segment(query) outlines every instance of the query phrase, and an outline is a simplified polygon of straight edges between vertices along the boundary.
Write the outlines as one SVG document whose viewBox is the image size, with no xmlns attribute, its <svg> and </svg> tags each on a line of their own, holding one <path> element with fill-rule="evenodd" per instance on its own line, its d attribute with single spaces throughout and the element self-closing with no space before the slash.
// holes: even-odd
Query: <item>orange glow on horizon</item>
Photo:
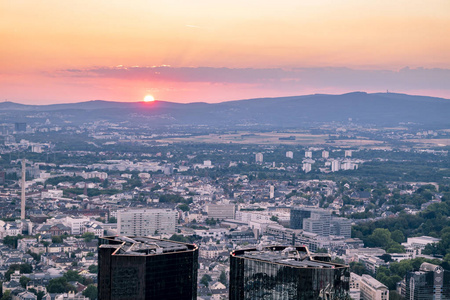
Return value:
<svg viewBox="0 0 450 300">
<path fill-rule="evenodd" d="M 332 85 L 312 86 L 298 79 L 298 84 L 285 85 L 291 78 L 281 78 L 278 87 L 272 82 L 276 76 L 252 81 L 232 81 L 228 77 L 222 82 L 219 75 L 210 81 L 195 77 L 189 83 L 179 69 L 188 67 L 197 68 L 201 67 L 250 69 L 341 68 L 397 71 L 403 68 L 450 69 L 450 0 L 371 1 L 351 0 L 321 0 L 307 1 L 287 0 L 282 3 L 271 0 L 161 1 L 136 0 L 131 3 L 121 0 L 82 0 L 72 1 L 48 0 L 44 1 L 22 0 L 18 1 L 0 1 L 0 35 L 2 39 L 0 50 L 0 101 L 4 100 L 41 103 L 80 101 L 98 99 L 121 101 L 134 101 L 149 92 L 159 99 L 177 102 L 200 101 L 212 102 L 253 97 L 301 94 L 329 91 L 336 93 L 352 90 L 354 86 Z M 167 65 L 177 69 L 160 79 L 127 76 L 125 71 L 119 75 L 109 70 L 119 65 L 130 68 L 134 66 L 147 67 Z M 450 99 L 450 87 L 417 87 L 411 82 L 411 87 L 400 91 L 424 90 L 428 94 L 437 93 Z M 357 87 L 369 91 L 396 90 L 383 84 Z M 79 71 L 98 69 L 99 73 Z"/>
</svg>

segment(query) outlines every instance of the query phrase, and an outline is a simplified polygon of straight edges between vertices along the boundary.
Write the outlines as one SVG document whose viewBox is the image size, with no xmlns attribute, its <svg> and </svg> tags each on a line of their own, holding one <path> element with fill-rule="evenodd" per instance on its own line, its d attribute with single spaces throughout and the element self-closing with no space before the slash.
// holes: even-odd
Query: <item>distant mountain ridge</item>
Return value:
<svg viewBox="0 0 450 300">
<path fill-rule="evenodd" d="M 346 122 L 351 119 L 353 123 L 386 126 L 398 125 L 400 123 L 413 123 L 427 127 L 450 128 L 450 100 L 441 98 L 391 93 L 376 93 L 355 92 L 339 95 L 320 94 L 300 96 L 239 100 L 216 103 L 206 103 L 200 102 L 183 104 L 163 101 L 157 101 L 148 103 L 140 102 L 117 102 L 98 100 L 74 103 L 43 105 L 26 105 L 10 102 L 0 102 L 0 110 L 5 115 L 6 119 L 12 118 L 16 120 L 26 119 L 25 112 L 29 118 L 34 112 L 43 118 L 50 118 L 57 123 L 61 121 L 80 122 L 86 121 L 103 120 L 114 122 L 136 122 L 153 125 L 202 125 L 224 127 L 243 127 L 254 126 L 280 128 L 305 126 L 307 127 L 317 123 Z"/>
</svg>

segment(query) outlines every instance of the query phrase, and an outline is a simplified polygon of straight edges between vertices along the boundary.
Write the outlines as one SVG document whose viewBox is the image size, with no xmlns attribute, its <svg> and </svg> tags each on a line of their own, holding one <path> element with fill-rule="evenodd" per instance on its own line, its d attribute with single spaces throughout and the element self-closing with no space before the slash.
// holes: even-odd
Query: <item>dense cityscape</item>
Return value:
<svg viewBox="0 0 450 300">
<path fill-rule="evenodd" d="M 191 0 L 187 1 L 111 0 L 0 0 L 0 300 L 450 300 L 450 0 L 299 0 Z"/>
<path fill-rule="evenodd" d="M 138 299 L 152 294 L 154 298 L 180 299 L 177 289 L 188 299 L 297 299 L 297 289 L 304 290 L 293 281 L 267 273 L 272 279 L 246 273 L 238 276 L 239 267 L 244 273 L 257 267 L 247 267 L 247 262 L 279 259 L 296 261 L 289 268 L 313 268 L 339 270 L 340 275 L 307 275 L 341 279 L 329 286 L 318 287 L 303 299 L 403 299 L 419 293 L 441 293 L 442 299 L 450 296 L 450 163 L 447 146 L 433 144 L 448 140 L 449 129 L 427 129 L 405 125 L 400 128 L 370 128 L 349 122 L 324 124 L 311 129 L 230 131 L 204 128 L 136 128 L 108 122 L 56 125 L 48 119 L 44 122 L 5 123 L 1 125 L 0 218 L 2 299 L 110 299 L 113 294 L 119 299 Z M 165 271 L 174 268 L 173 282 L 151 292 L 144 282 L 162 280 L 139 274 L 141 265 L 154 266 L 153 255 L 189 251 L 189 263 L 183 260 L 176 263 L 178 267 L 164 267 Z M 100 254 L 113 257 L 109 249 L 116 251 L 117 264 L 124 266 L 116 281 L 104 272 L 114 272 L 112 260 L 106 264 Z M 146 256 L 148 263 L 137 262 L 136 274 L 132 273 L 134 263 L 120 258 L 124 255 Z M 310 141 L 326 135 L 324 143 Z M 294 278 L 306 276 L 301 270 Z M 136 284 L 133 275 L 144 281 Z M 205 142 L 203 136 L 209 136 L 212 142 Z M 267 144 L 264 139 L 276 140 Z M 433 282 L 438 277 L 443 283 Z M 155 269 L 158 275 L 164 269 Z M 177 280 L 175 274 L 184 274 Z"/>
</svg>

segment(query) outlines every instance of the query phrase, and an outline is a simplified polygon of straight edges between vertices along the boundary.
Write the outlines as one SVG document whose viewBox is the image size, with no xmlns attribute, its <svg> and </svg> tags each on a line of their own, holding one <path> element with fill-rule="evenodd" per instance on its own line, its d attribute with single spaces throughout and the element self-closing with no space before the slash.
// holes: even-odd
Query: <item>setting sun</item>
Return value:
<svg viewBox="0 0 450 300">
<path fill-rule="evenodd" d="M 155 101 L 154 97 L 151 95 L 146 95 L 144 98 L 144 102 L 151 102 Z"/>
</svg>

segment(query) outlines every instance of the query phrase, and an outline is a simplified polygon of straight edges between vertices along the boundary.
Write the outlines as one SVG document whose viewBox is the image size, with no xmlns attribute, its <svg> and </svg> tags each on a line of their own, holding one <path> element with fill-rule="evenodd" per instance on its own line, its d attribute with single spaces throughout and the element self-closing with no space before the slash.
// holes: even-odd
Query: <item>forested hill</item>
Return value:
<svg viewBox="0 0 450 300">
<path fill-rule="evenodd" d="M 48 119 L 56 124 L 69 121 L 75 123 L 88 121 L 103 120 L 114 122 L 121 122 L 126 121 L 157 126 L 162 125 L 201 125 L 225 128 L 275 128 L 308 127 L 323 123 L 339 122 L 378 126 L 395 126 L 401 124 L 417 125 L 422 128 L 447 128 L 450 124 L 448 116 L 450 111 L 450 100 L 439 98 L 390 93 L 371 93 L 356 92 L 340 95 L 326 95 L 320 94 L 301 96 L 253 99 L 223 102 L 214 104 L 202 103 L 193 103 L 183 104 L 171 102 L 157 101 L 148 103 L 140 102 L 114 102 L 98 100 L 68 104 L 40 105 L 25 105 L 9 102 L 0 103 L 0 108 L 5 122 L 27 121 L 31 116 L 34 120 L 43 119 Z"/>
</svg>

